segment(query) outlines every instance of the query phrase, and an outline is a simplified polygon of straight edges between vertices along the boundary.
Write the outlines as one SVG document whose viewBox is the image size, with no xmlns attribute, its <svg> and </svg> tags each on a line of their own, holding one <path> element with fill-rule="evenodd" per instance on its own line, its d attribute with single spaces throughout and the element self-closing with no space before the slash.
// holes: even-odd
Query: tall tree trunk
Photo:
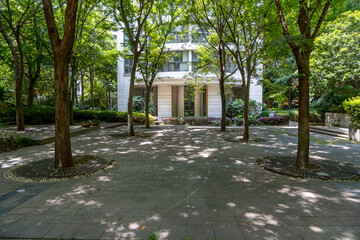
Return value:
<svg viewBox="0 0 360 240">
<path fill-rule="evenodd" d="M 55 168 L 62 167 L 69 167 L 73 166 L 73 161 L 72 157 L 70 139 L 69 118 L 69 105 L 68 82 L 68 68 L 69 60 L 59 57 L 55 57 L 55 159 L 54 166 Z"/>
<path fill-rule="evenodd" d="M 221 80 L 219 83 L 220 87 L 221 105 L 221 127 L 220 131 L 223 132 L 227 131 L 226 130 L 226 100 L 225 89 L 225 85 L 224 80 Z"/>
<path fill-rule="evenodd" d="M 247 70 L 246 79 L 246 84 L 243 84 L 244 92 L 244 104 L 243 123 L 244 129 L 243 136 L 243 140 L 247 142 L 250 140 L 250 136 L 249 125 L 250 125 L 249 118 L 249 108 L 250 94 L 250 90 L 251 78 L 252 74 L 250 70 L 250 68 L 251 68 L 249 63 L 247 63 L 247 67 L 246 72 Z"/>
<path fill-rule="evenodd" d="M 151 90 L 151 86 L 146 86 L 145 103 L 145 126 L 146 128 L 150 128 L 149 110 L 150 100 Z"/>
<path fill-rule="evenodd" d="M 81 102 L 84 110 L 85 106 L 84 91 L 84 73 L 85 72 L 81 71 L 81 80 L 80 78 L 81 84 Z"/>
<path fill-rule="evenodd" d="M 91 101 L 91 107 L 93 111 L 94 109 L 94 95 L 93 91 L 94 77 L 94 68 L 92 67 L 90 67 L 90 85 Z"/>
<path fill-rule="evenodd" d="M 13 62 L 15 62 L 15 88 L 15 99 L 16 117 L 16 121 L 17 131 L 23 131 L 26 129 L 25 128 L 22 103 L 22 96 L 23 76 L 23 71 L 21 70 L 23 67 L 19 60 L 17 59 Z"/>
<path fill-rule="evenodd" d="M 15 83 L 15 99 L 16 117 L 16 121 L 17 131 L 24 131 L 25 129 L 24 118 L 23 114 L 22 101 L 22 89 L 24 73 L 24 57 L 22 48 L 20 40 L 20 30 L 18 29 L 17 33 L 15 33 L 16 44 L 18 49 L 16 49 L 13 42 L 5 30 L 5 29 L 2 21 L 0 17 L 0 31 L 3 35 L 9 47 L 13 57 L 14 61 Z"/>
<path fill-rule="evenodd" d="M 309 168 L 309 148 L 310 144 L 309 123 L 309 61 L 311 50 L 304 52 L 300 52 L 300 50 L 293 50 L 296 60 L 299 73 L 299 115 L 298 138 L 298 143 L 297 156 L 295 166 L 300 169 L 304 169 Z"/>
<path fill-rule="evenodd" d="M 28 107 L 32 108 L 33 106 L 34 98 L 35 84 L 37 79 L 36 79 L 32 77 L 30 77 L 29 80 L 28 96 L 27 103 Z"/>
<path fill-rule="evenodd" d="M 74 119 L 73 108 L 75 100 L 75 80 L 76 68 L 75 64 L 71 64 L 72 68 L 70 82 L 70 96 L 69 113 L 69 117 L 70 125 L 74 125 Z"/>
<path fill-rule="evenodd" d="M 292 88 L 291 90 L 292 84 L 292 78 L 289 78 L 289 85 L 288 100 L 288 109 L 291 109 L 292 107 Z"/>
<path fill-rule="evenodd" d="M 22 90 L 24 74 L 25 71 L 24 66 L 24 56 L 21 43 L 20 40 L 20 36 L 16 36 L 16 40 L 18 48 L 19 55 L 20 71 L 17 77 L 16 78 L 16 90 L 15 94 L 16 94 L 15 100 L 16 104 L 16 112 L 17 130 L 20 131 L 25 130 L 24 120 L 22 104 Z"/>
<path fill-rule="evenodd" d="M 51 0 L 42 0 L 43 4 L 43 8 L 47 26 L 51 44 L 54 55 L 55 75 L 54 79 L 55 83 L 55 157 L 54 166 L 55 168 L 62 167 L 73 167 L 73 160 L 71 150 L 69 122 L 69 102 L 68 79 L 68 68 L 70 57 L 74 42 L 75 30 L 76 15 L 78 4 L 78 0 L 68 0 L 65 12 L 65 20 L 63 39 L 60 39 L 55 19 Z"/>
<path fill-rule="evenodd" d="M 249 98 L 249 92 L 245 89 L 247 89 L 247 86 L 245 86 L 244 97 L 244 102 L 243 119 L 243 141 L 249 141 L 250 138 L 249 133 Z"/>
<path fill-rule="evenodd" d="M 74 80 L 74 90 L 75 102 L 78 104 L 79 103 L 77 91 L 78 87 L 78 80 L 77 82 L 78 78 L 78 75 L 76 75 L 76 78 Z"/>
<path fill-rule="evenodd" d="M 134 89 L 134 85 L 136 77 L 136 68 L 138 60 L 138 56 L 134 54 L 133 59 L 133 64 L 131 73 L 130 84 L 129 92 L 128 105 L 128 135 L 131 136 L 135 136 L 134 128 L 133 123 L 133 101 Z"/>
</svg>

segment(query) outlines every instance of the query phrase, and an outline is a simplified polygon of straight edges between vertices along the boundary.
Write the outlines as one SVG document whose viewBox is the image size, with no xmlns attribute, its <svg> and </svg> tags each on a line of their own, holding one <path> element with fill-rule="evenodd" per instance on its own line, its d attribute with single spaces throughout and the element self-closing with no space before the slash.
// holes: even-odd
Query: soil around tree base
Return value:
<svg viewBox="0 0 360 240">
<path fill-rule="evenodd" d="M 296 156 L 269 156 L 257 160 L 258 164 L 265 169 L 273 172 L 290 176 L 295 177 L 315 179 L 328 180 L 353 181 L 360 181 L 360 168 L 349 163 L 338 161 L 331 160 L 327 159 L 310 158 L 310 169 L 299 169 L 295 167 Z"/>
<path fill-rule="evenodd" d="M 69 168 L 60 168 L 54 169 L 54 159 L 52 158 L 37 160 L 29 162 L 19 165 L 13 167 L 4 173 L 4 177 L 11 180 L 25 182 L 46 182 L 57 181 L 65 179 L 72 179 L 78 177 L 84 177 L 89 176 L 111 165 L 113 161 L 104 157 L 95 156 L 91 155 L 82 155 L 78 156 L 74 156 L 74 166 Z"/>
</svg>

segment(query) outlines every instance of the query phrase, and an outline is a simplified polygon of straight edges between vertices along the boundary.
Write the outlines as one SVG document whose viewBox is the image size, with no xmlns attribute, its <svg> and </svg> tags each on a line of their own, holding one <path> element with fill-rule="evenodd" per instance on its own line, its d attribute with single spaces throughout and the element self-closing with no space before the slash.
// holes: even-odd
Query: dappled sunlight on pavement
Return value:
<svg viewBox="0 0 360 240">
<path fill-rule="evenodd" d="M 223 134 L 216 128 L 201 128 L 181 126 L 154 126 L 149 129 L 136 126 L 135 131 L 140 135 L 133 137 L 126 137 L 127 127 L 101 130 L 72 138 L 73 155 L 87 154 L 102 155 L 116 160 L 110 168 L 88 177 L 58 182 L 49 185 L 14 182 L 1 178 L 0 215 L 0 238 L 59 238 L 92 239 L 147 239 L 148 235 L 158 233 L 160 239 L 262 239 L 357 239 L 360 234 L 360 184 L 356 182 L 341 182 L 310 180 L 292 178 L 263 170 L 255 163 L 258 158 L 275 155 L 290 155 L 296 153 L 297 138 L 284 133 L 273 127 L 255 127 L 250 129 L 254 140 L 247 144 L 234 138 L 242 134 L 242 128 L 235 128 Z M 310 153 L 314 156 L 344 161 L 360 165 L 360 146 L 342 141 L 343 145 L 324 145 L 312 143 Z M 17 150 L 0 155 L 1 173 L 14 165 L 33 160 L 52 157 L 53 145 L 49 144 Z M 296 133 L 295 129 L 284 128 L 280 130 Z"/>
</svg>

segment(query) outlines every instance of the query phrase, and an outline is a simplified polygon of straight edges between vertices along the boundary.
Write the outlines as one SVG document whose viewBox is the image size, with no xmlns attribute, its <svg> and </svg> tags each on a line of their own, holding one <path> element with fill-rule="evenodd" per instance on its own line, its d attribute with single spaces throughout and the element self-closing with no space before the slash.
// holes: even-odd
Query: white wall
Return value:
<svg viewBox="0 0 360 240">
<path fill-rule="evenodd" d="M 171 85 L 159 85 L 158 88 L 158 119 L 160 122 L 162 118 L 167 117 L 171 117 L 172 105 L 172 92 Z"/>
<path fill-rule="evenodd" d="M 208 85 L 207 89 L 208 107 L 208 117 L 221 117 L 221 103 L 220 90 L 219 85 Z"/>
<path fill-rule="evenodd" d="M 263 97 L 263 88 L 261 84 L 258 84 L 258 80 L 252 80 L 250 87 L 250 99 L 254 100 L 258 102 L 262 103 Z"/>
</svg>

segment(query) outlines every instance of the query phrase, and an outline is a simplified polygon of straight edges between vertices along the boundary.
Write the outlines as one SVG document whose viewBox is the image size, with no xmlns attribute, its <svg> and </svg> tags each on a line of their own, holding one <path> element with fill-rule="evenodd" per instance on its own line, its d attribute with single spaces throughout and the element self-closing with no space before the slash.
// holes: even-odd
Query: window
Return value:
<svg viewBox="0 0 360 240">
<path fill-rule="evenodd" d="M 176 52 L 170 59 L 168 63 L 162 68 L 162 71 L 166 72 L 181 71 L 188 71 L 188 52 Z"/>
<path fill-rule="evenodd" d="M 197 53 L 193 51 L 192 54 L 192 67 L 193 71 L 194 71 L 198 70 L 198 66 L 200 62 L 200 60 Z"/>
<path fill-rule="evenodd" d="M 178 27 L 176 27 L 176 28 L 173 34 L 172 33 L 172 38 L 167 42 L 171 43 L 185 43 L 189 41 L 189 32 L 188 27 L 182 26 Z"/>
<path fill-rule="evenodd" d="M 126 74 L 130 74 L 131 72 L 132 67 L 133 63 L 133 61 L 132 56 L 128 56 L 130 57 L 126 57 L 124 60 L 124 73 Z"/>
<path fill-rule="evenodd" d="M 193 32 L 192 37 L 192 42 L 195 43 L 206 43 L 206 39 L 205 39 L 203 31 L 200 29 L 202 28 L 196 27 L 196 32 Z M 206 33 L 205 35 L 207 35 Z"/>
<path fill-rule="evenodd" d="M 226 71 L 227 73 L 231 73 L 235 71 L 237 68 L 237 63 L 236 65 L 235 61 L 233 57 L 228 57 L 226 64 Z"/>
</svg>

